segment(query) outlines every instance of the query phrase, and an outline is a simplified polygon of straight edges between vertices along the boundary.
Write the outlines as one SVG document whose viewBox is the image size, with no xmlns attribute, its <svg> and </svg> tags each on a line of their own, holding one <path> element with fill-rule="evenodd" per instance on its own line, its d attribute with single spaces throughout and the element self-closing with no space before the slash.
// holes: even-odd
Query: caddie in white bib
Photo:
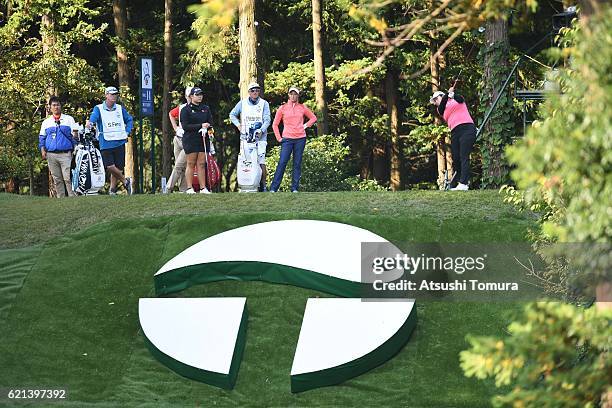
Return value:
<svg viewBox="0 0 612 408">
<path fill-rule="evenodd" d="M 121 105 L 115 104 L 114 110 L 108 110 L 103 102 L 98 107 L 101 117 L 103 127 L 102 131 L 104 139 L 108 141 L 117 140 L 123 140 L 127 139 L 127 134 Z"/>
<path fill-rule="evenodd" d="M 248 101 L 249 98 L 245 98 L 242 102 L 241 119 L 241 135 L 247 135 L 251 126 L 252 125 L 257 122 L 263 123 L 263 109 L 264 103 L 262 98 L 258 98 L 257 104 L 254 105 Z"/>
</svg>

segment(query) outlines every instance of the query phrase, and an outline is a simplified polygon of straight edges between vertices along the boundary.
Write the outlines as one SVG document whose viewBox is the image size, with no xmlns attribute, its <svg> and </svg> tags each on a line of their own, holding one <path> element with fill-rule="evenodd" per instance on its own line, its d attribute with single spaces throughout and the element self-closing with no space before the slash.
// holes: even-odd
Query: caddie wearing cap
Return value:
<svg viewBox="0 0 612 408">
<path fill-rule="evenodd" d="M 447 95 L 440 91 L 436 91 L 430 99 L 430 103 L 434 104 L 437 108 L 437 112 L 447 123 L 451 131 L 451 148 L 453 163 L 453 169 L 455 173 L 459 178 L 459 182 L 456 187 L 450 189 L 454 191 L 465 191 L 469 189 L 468 185 L 470 174 L 470 170 L 469 157 L 476 139 L 476 128 L 467 108 L 464 97 L 454 93 L 454 87 L 451 87 Z"/>
<path fill-rule="evenodd" d="M 258 161 L 262 170 L 262 174 L 260 186 L 260 191 L 267 191 L 266 182 L 266 175 L 265 156 L 267 144 L 267 130 L 271 122 L 271 117 L 269 103 L 260 97 L 260 87 L 258 83 L 253 82 L 248 85 L 248 97 L 238 102 L 229 114 L 229 118 L 233 124 L 237 127 L 240 132 L 241 141 L 247 141 L 250 133 L 253 137 L 257 147 Z"/>
<path fill-rule="evenodd" d="M 109 195 L 116 195 L 118 181 L 122 182 L 128 194 L 132 195 L 132 187 L 130 179 L 124 177 L 123 171 L 125 164 L 125 145 L 129 135 L 133 127 L 133 118 L 124 107 L 116 103 L 118 98 L 119 92 L 115 86 L 110 86 L 105 89 L 105 102 L 95 106 L 86 125 L 89 129 L 95 123 L 97 128 L 101 152 L 105 168 L 111 173 Z"/>
</svg>

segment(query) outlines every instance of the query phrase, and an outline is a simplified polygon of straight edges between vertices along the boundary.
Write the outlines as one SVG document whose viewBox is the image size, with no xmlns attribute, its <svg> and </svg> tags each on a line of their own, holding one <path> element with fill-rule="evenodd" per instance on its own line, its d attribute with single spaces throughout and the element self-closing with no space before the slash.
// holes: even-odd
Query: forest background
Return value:
<svg viewBox="0 0 612 408">
<path fill-rule="evenodd" d="M 310 131 L 302 186 L 305 191 L 435 189 L 442 185 L 444 169 L 452 169 L 447 127 L 436 117 L 428 99 L 435 89 L 447 90 L 457 78 L 457 91 L 465 96 L 474 119 L 480 123 L 515 60 L 533 45 L 539 44 L 519 67 L 514 82 L 505 90 L 474 152 L 472 188 L 496 188 L 510 181 L 504 147 L 523 135 L 523 106 L 528 120 L 534 119 L 538 101 L 522 102 L 513 96 L 516 89 L 542 89 L 546 75 L 556 65 L 542 51 L 554 44 L 552 16 L 565 10 L 561 2 L 543 1 L 536 10 L 522 4 L 493 13 L 490 19 L 470 22 L 455 31 L 462 16 L 449 7 L 435 19 L 426 22 L 410 37 L 399 40 L 402 28 L 431 14 L 447 2 L 415 0 L 385 3 L 384 7 L 367 1 L 357 5 L 345 0 L 312 1 L 259 0 L 201 3 L 187 0 L 144 1 L 116 0 L 111 3 L 92 0 L 7 0 L 0 5 L 0 168 L 0 181 L 5 191 L 41 195 L 53 194 L 46 165 L 37 150 L 38 130 L 46 114 L 47 97 L 57 93 L 64 102 L 64 111 L 83 124 L 95 104 L 102 102 L 104 86 L 121 86 L 121 101 L 134 116 L 136 125 L 128 149 L 126 174 L 144 180 L 145 192 L 152 189 L 152 162 L 156 163 L 156 190 L 172 170 L 172 131 L 166 112 L 183 101 L 183 91 L 188 84 L 201 86 L 214 116 L 217 156 L 223 175 L 220 191 L 236 191 L 236 164 L 239 145 L 237 131 L 229 124 L 228 113 L 240 98 L 240 86 L 254 78 L 261 84 L 273 114 L 286 99 L 290 85 L 302 89 L 301 99 L 320 117 L 316 132 Z M 155 110 L 152 120 L 139 121 L 138 81 L 140 56 L 153 57 Z M 277 143 L 269 130 L 269 167 L 273 170 L 278 158 Z M 142 130 L 144 156 L 138 156 L 138 136 Z M 234 19 L 227 9 L 240 8 Z M 383 61 L 378 57 L 393 48 Z"/>
</svg>

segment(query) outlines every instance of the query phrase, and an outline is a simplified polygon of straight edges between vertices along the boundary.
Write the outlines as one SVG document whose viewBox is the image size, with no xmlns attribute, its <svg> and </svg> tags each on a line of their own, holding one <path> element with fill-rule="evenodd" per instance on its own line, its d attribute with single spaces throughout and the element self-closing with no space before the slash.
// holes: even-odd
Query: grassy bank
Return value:
<svg viewBox="0 0 612 408">
<path fill-rule="evenodd" d="M 532 221 L 503 203 L 495 192 L 470 192 L 463 194 L 428 192 L 398 193 L 332 193 L 253 195 L 92 197 L 60 200 L 0 195 L 2 237 L 0 255 L 0 387 L 52 386 L 68 388 L 67 406 L 349 406 L 474 407 L 487 406 L 496 388 L 490 383 L 464 378 L 459 367 L 458 353 L 466 347 L 465 334 L 500 334 L 519 305 L 505 304 L 418 302 L 418 325 L 406 347 L 391 361 L 339 386 L 318 389 L 295 395 L 289 392 L 289 373 L 307 297 L 326 295 L 305 289 L 257 282 L 219 282 L 191 288 L 176 296 L 246 296 L 249 312 L 246 347 L 235 390 L 226 391 L 180 377 L 157 362 L 146 349 L 138 326 L 137 299 L 154 295 L 152 276 L 162 264 L 190 245 L 216 233 L 247 224 L 275 219 L 312 218 L 345 222 L 368 229 L 392 241 L 445 242 L 496 242 L 523 241 Z"/>
</svg>

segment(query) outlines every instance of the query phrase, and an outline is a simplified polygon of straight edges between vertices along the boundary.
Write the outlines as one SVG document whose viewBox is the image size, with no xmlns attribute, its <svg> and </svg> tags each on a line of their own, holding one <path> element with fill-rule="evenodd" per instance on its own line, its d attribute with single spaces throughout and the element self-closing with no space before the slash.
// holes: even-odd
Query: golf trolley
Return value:
<svg viewBox="0 0 612 408">
<path fill-rule="evenodd" d="M 99 191 L 105 184 L 105 171 L 101 154 L 94 144 L 97 132 L 94 124 L 91 128 L 79 129 L 79 143 L 75 149 L 75 167 L 72 171 L 72 187 L 74 192 L 78 195 L 97 195 Z"/>
<path fill-rule="evenodd" d="M 258 138 L 261 134 L 261 123 L 258 122 L 250 128 L 246 140 L 241 140 L 240 149 L 237 166 L 237 181 L 240 192 L 256 192 L 259 190 L 262 174 L 262 170 L 258 162 Z"/>
</svg>

